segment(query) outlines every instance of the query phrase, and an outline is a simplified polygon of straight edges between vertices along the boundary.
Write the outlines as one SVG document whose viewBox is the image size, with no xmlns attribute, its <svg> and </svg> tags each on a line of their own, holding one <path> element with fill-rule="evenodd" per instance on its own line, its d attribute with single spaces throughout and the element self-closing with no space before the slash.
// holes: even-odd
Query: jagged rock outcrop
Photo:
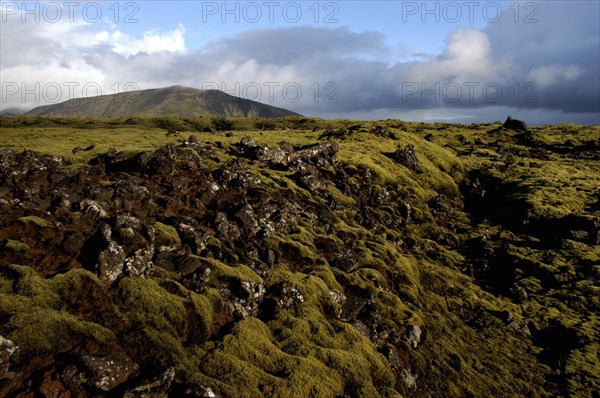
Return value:
<svg viewBox="0 0 600 398">
<path fill-rule="evenodd" d="M 405 148 L 398 148 L 394 154 L 392 155 L 392 159 L 398 163 L 415 172 L 420 172 L 420 167 L 418 159 L 416 155 L 415 149 L 412 144 L 408 144 Z"/>
<path fill-rule="evenodd" d="M 520 120 L 516 119 L 514 119 L 510 116 L 508 116 L 506 120 L 503 124 L 502 127 L 503 127 L 510 130 L 521 131 L 526 131 L 528 130 L 527 125 L 526 123 Z"/>
</svg>

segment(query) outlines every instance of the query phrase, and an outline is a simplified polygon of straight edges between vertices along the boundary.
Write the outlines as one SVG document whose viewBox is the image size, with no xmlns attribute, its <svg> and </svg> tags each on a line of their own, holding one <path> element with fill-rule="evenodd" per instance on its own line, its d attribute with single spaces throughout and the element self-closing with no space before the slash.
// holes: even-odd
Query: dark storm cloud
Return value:
<svg viewBox="0 0 600 398">
<path fill-rule="evenodd" d="M 445 50 L 436 57 L 427 57 L 408 62 L 384 62 L 393 56 L 385 36 L 377 32 L 354 32 L 346 27 L 331 28 L 303 26 L 273 29 L 255 29 L 209 43 L 197 50 L 185 50 L 185 28 L 180 26 L 169 32 L 146 34 L 143 39 L 135 39 L 114 31 L 93 32 L 86 26 L 56 24 L 27 30 L 23 25 L 2 30 L 2 58 L 3 78 L 15 81 L 98 81 L 108 86 L 114 82 L 134 82 L 139 89 L 177 84 L 201 88 L 219 88 L 234 94 L 311 115 L 355 118 L 400 117 L 407 116 L 433 120 L 438 117 L 469 122 L 491 117 L 498 112 L 524 113 L 543 121 L 545 113 L 552 120 L 569 120 L 598 124 L 600 101 L 600 29 L 598 25 L 600 2 L 540 2 L 536 23 L 515 22 L 512 18 L 505 18 L 481 31 L 473 29 L 457 29 L 447 37 Z M 302 95 L 290 95 L 284 91 L 290 85 Z"/>
<path fill-rule="evenodd" d="M 334 82 L 337 88 L 336 103 L 326 103 L 327 112 L 351 115 L 358 111 L 366 113 L 383 109 L 401 111 L 443 109 L 472 109 L 509 107 L 515 109 L 594 114 L 600 107 L 599 53 L 600 37 L 597 20 L 590 15 L 598 15 L 598 2 L 547 2 L 540 5 L 536 24 L 505 18 L 482 31 L 466 29 L 456 31 L 448 38 L 446 51 L 434 59 L 388 64 L 377 60 L 377 55 L 387 52 L 384 36 L 374 32 L 355 33 L 345 28 L 331 29 L 305 27 L 271 30 L 254 30 L 211 44 L 198 53 L 188 54 L 186 63 L 195 67 L 195 79 L 227 79 L 226 75 L 213 72 L 229 62 L 228 73 L 246 70 L 251 75 L 236 74 L 237 80 L 255 81 L 257 71 L 243 64 L 251 59 L 256 69 L 270 68 L 273 79 L 293 80 L 304 84 Z M 292 104 L 281 101 L 276 105 L 291 107 L 300 112 L 323 115 L 324 104 L 310 97 Z M 286 67 L 290 73 L 280 73 Z"/>
<path fill-rule="evenodd" d="M 379 32 L 363 32 L 359 33 L 351 32 L 347 27 L 327 28 L 291 27 L 265 30 L 261 29 L 250 30 L 231 38 L 222 39 L 207 46 L 203 52 L 216 54 L 229 60 L 242 61 L 251 58 L 262 64 L 272 63 L 277 64 L 290 64 L 300 61 L 310 63 L 310 59 L 318 59 L 322 57 L 344 57 L 348 55 L 384 53 L 388 50 L 384 43 L 385 37 Z"/>
</svg>

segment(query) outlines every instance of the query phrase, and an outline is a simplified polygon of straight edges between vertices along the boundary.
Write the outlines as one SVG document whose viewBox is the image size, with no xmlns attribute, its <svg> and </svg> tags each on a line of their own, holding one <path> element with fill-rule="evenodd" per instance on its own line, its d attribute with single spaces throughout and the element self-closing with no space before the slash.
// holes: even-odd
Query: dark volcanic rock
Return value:
<svg viewBox="0 0 600 398">
<path fill-rule="evenodd" d="M 127 391 L 123 396 L 125 398 L 145 398 L 149 397 L 156 398 L 167 398 L 169 395 L 169 390 L 175 377 L 175 369 L 172 366 L 164 371 L 161 375 L 151 380 L 146 381 L 134 388 Z"/>
<path fill-rule="evenodd" d="M 256 152 L 256 159 L 260 161 L 267 162 L 271 168 L 278 169 L 284 169 L 288 166 L 290 159 L 289 155 L 282 149 L 277 148 L 265 147 L 260 147 Z"/>
<path fill-rule="evenodd" d="M 206 266 L 202 260 L 198 257 L 190 255 L 181 250 L 165 249 L 158 253 L 155 259 L 157 265 L 169 271 L 176 272 L 182 275 L 186 275 L 194 273 L 201 268 L 206 268 Z"/>
<path fill-rule="evenodd" d="M 10 366 L 10 361 L 13 354 L 18 348 L 12 341 L 0 335 L 0 380 L 4 378 L 7 374 L 9 370 Z"/>
<path fill-rule="evenodd" d="M 388 138 L 393 140 L 397 140 L 398 138 L 396 134 L 380 125 L 375 125 L 369 132 L 374 135 L 379 137 Z"/>
<path fill-rule="evenodd" d="M 90 374 L 90 382 L 97 388 L 107 392 L 112 390 L 116 387 L 124 382 L 138 370 L 138 365 L 133 362 L 125 353 L 115 353 L 104 356 L 98 356 L 84 355 L 81 359 Z"/>
<path fill-rule="evenodd" d="M 203 167 L 200 158 L 192 151 L 180 147 L 176 147 L 172 145 L 168 145 L 155 151 L 151 151 L 143 152 L 135 156 L 134 160 L 137 171 L 151 175 L 159 174 L 166 175 L 184 171 L 189 172 L 196 172 Z"/>
<path fill-rule="evenodd" d="M 351 321 L 356 319 L 363 309 L 373 303 L 373 295 L 358 286 L 350 286 L 345 292 L 345 300 L 342 306 L 342 310 L 340 318 L 343 321 Z"/>
<path fill-rule="evenodd" d="M 503 127 L 510 130 L 521 131 L 526 131 L 527 129 L 527 124 L 524 122 L 520 120 L 516 119 L 512 119 L 512 117 L 508 116 L 506 120 L 503 124 L 502 127 Z"/>
<path fill-rule="evenodd" d="M 398 163 L 415 172 L 421 172 L 419 163 L 414 146 L 412 144 L 408 144 L 404 149 L 400 148 L 397 149 L 392 156 L 392 159 Z"/>
<path fill-rule="evenodd" d="M 78 260 L 87 268 L 95 272 L 102 281 L 109 284 L 113 282 L 123 273 L 126 256 L 123 248 L 116 243 L 112 238 L 112 231 L 109 225 L 105 223 L 101 223 L 95 234 L 90 237 L 86 242 Z"/>
<path fill-rule="evenodd" d="M 214 172 L 215 180 L 222 185 L 237 189 L 247 189 L 253 186 L 260 184 L 260 179 L 248 171 L 248 167 L 244 159 L 233 159 L 224 164 L 221 168 Z"/>
<path fill-rule="evenodd" d="M 291 155 L 291 162 L 301 160 L 316 166 L 319 167 L 328 167 L 334 165 L 335 156 L 339 150 L 339 143 L 327 141 L 307 148 L 296 151 L 295 153 Z"/>
</svg>

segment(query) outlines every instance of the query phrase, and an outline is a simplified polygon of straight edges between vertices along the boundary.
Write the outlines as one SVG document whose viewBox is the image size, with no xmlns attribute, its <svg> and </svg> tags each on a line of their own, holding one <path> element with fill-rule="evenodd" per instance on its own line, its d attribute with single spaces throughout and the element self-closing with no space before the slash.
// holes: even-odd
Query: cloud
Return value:
<svg viewBox="0 0 600 398">
<path fill-rule="evenodd" d="M 185 34 L 185 28 L 181 23 L 173 30 L 162 33 L 155 31 L 147 31 L 143 33 L 143 38 L 137 39 L 131 37 L 117 30 L 112 33 L 105 31 L 101 32 L 95 36 L 100 42 L 109 44 L 114 52 L 127 57 L 141 53 L 145 53 L 149 54 L 156 53 L 181 53 L 186 51 L 184 36 Z"/>
<path fill-rule="evenodd" d="M 557 64 L 553 64 L 551 65 L 544 65 L 531 69 L 528 73 L 528 77 L 533 81 L 543 87 L 567 83 L 576 79 L 581 75 L 581 68 L 576 65 L 569 65 L 565 66 Z"/>
<path fill-rule="evenodd" d="M 288 64 L 299 61 L 307 61 L 324 57 L 344 57 L 349 55 L 382 54 L 391 50 L 385 45 L 385 38 L 381 33 L 369 31 L 359 33 L 350 31 L 349 27 L 324 28 L 289 27 L 291 28 L 261 29 L 254 29 L 246 31 L 231 38 L 224 38 L 208 45 L 203 50 L 204 52 L 224 56 L 232 60 L 256 59 L 260 64 Z"/>
<path fill-rule="evenodd" d="M 178 84 L 201 88 L 219 88 L 232 94 L 291 109 L 304 114 L 326 117 L 408 117 L 431 121 L 439 117 L 467 122 L 503 119 L 509 110 L 513 116 L 524 114 L 537 119 L 530 123 L 542 123 L 545 115 L 552 120 L 598 123 L 600 103 L 599 56 L 600 34 L 594 12 L 600 7 L 597 2 L 570 3 L 562 2 L 546 2 L 541 5 L 537 24 L 516 23 L 508 17 L 483 29 L 457 29 L 447 37 L 445 49 L 437 56 L 428 55 L 389 63 L 394 50 L 387 45 L 388 38 L 376 31 L 356 32 L 347 27 L 296 26 L 271 29 L 253 29 L 208 43 L 199 49 L 191 50 L 186 47 L 186 28 L 182 24 L 160 31 L 147 31 L 134 36 L 108 24 L 92 26 L 80 23 L 36 25 L 34 29 L 26 24 L 14 23 L 8 27 L 3 24 L 1 51 L 2 82 L 24 82 L 29 86 L 37 82 L 79 82 L 82 86 L 91 81 L 97 82 L 107 94 L 121 89 L 127 82 L 140 89 Z M 0 105 L 7 107 L 23 99 L 14 94 Z"/>
</svg>

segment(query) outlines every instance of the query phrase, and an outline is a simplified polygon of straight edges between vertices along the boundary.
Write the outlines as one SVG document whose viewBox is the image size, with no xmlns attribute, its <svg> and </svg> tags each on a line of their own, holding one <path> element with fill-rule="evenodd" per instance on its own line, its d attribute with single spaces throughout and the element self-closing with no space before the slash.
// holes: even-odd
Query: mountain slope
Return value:
<svg viewBox="0 0 600 398">
<path fill-rule="evenodd" d="M 19 108 L 10 107 L 12 108 L 7 108 L 0 111 L 0 116 L 15 116 L 25 114 L 23 113 L 27 112 Z"/>
<path fill-rule="evenodd" d="M 165 87 L 167 88 L 152 89 L 92 97 L 72 99 L 61 103 L 37 107 L 28 112 L 27 115 L 38 115 L 61 116 L 83 115 L 93 117 L 119 117 L 141 115 L 172 115 L 189 117 L 206 116 L 233 117 L 280 117 L 298 115 L 297 113 L 288 110 L 233 96 L 218 90 L 202 90 L 178 86 Z"/>
</svg>

